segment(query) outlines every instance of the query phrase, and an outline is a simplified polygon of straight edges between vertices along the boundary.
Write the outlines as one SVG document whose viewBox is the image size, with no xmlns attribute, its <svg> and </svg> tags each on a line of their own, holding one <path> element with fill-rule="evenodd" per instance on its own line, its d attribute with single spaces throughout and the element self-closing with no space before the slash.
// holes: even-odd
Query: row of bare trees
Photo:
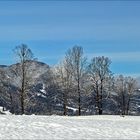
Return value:
<svg viewBox="0 0 140 140">
<path fill-rule="evenodd" d="M 84 55 L 83 48 L 79 46 L 74 46 L 74 47 L 70 49 L 67 51 L 65 56 L 61 63 L 56 66 L 52 69 L 54 80 L 53 84 L 54 83 L 58 85 L 57 87 L 60 91 L 61 90 L 63 97 L 62 95 L 63 107 L 64 111 L 63 115 L 67 115 L 69 98 L 71 94 L 76 96 L 77 97 L 77 101 L 78 115 L 82 115 L 82 105 L 81 100 L 83 95 L 87 96 L 90 94 L 94 94 L 94 95 L 96 114 L 103 114 L 103 103 L 104 95 L 106 95 L 106 97 L 110 97 L 110 93 L 111 95 L 113 91 L 114 92 L 119 95 L 118 96 L 118 102 L 121 114 L 129 114 L 129 109 L 131 97 L 134 92 L 136 84 L 136 81 L 131 77 L 126 77 L 120 76 L 116 78 L 117 77 L 114 77 L 110 69 L 111 60 L 107 57 L 102 56 L 97 57 L 93 57 L 90 62 L 87 59 Z M 20 69 L 15 72 L 19 75 L 20 75 L 20 94 L 21 110 L 21 114 L 25 114 L 25 100 L 26 96 L 29 91 L 30 80 L 30 76 L 28 72 L 29 66 L 30 68 L 28 61 L 32 60 L 34 59 L 32 51 L 29 49 L 27 45 L 23 44 L 18 46 L 15 49 L 15 53 L 19 59 Z"/>
<path fill-rule="evenodd" d="M 83 48 L 78 46 L 76 46 L 71 49 L 69 49 L 63 61 L 57 68 L 57 75 L 59 75 L 59 79 L 57 79 L 59 84 L 62 84 L 61 87 L 63 89 L 64 99 L 64 115 L 66 115 L 67 98 L 71 87 L 76 87 L 76 92 L 78 96 L 78 115 L 81 115 L 81 94 L 86 91 L 84 90 L 89 88 L 90 92 L 95 92 L 93 93 L 97 95 L 95 96 L 96 104 L 96 110 L 98 114 L 102 114 L 102 98 L 105 88 L 111 79 L 112 78 L 112 74 L 109 68 L 111 61 L 106 57 L 97 57 L 93 58 L 89 64 L 87 66 L 87 60 L 83 55 Z"/>
<path fill-rule="evenodd" d="M 55 72 L 57 76 L 57 81 L 61 88 L 63 93 L 64 109 L 64 115 L 68 114 L 67 113 L 68 98 L 70 93 L 74 92 L 78 97 L 78 115 L 81 115 L 81 100 L 82 94 L 94 94 L 95 100 L 94 98 L 95 102 L 96 114 L 103 114 L 103 99 L 106 94 L 108 98 L 112 92 L 114 92 L 119 95 L 118 96 L 119 108 L 121 114 L 128 114 L 129 112 L 130 101 L 131 97 L 134 92 L 136 84 L 136 82 L 133 78 L 129 77 L 124 77 L 120 75 L 118 78 L 114 77 L 110 69 L 111 60 L 107 57 L 102 56 L 92 58 L 91 62 L 87 62 L 87 59 L 84 57 L 83 48 L 79 46 L 74 46 L 73 48 L 68 50 L 63 61 L 56 67 L 57 71 L 58 72 Z"/>
</svg>

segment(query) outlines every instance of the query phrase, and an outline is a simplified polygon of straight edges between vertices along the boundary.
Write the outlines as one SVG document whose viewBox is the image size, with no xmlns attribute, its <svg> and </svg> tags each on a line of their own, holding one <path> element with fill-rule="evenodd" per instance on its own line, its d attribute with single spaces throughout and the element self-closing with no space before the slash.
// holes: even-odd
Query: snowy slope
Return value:
<svg viewBox="0 0 140 140">
<path fill-rule="evenodd" d="M 0 117 L 0 139 L 52 139 L 84 139 L 139 139 L 140 137 L 140 117 L 136 116 L 123 117 L 117 116 L 95 116 L 73 117 L 51 116 L 34 116 L 36 115 L 28 116 L 18 116 L 12 115 L 8 116 L 2 115 Z"/>
</svg>

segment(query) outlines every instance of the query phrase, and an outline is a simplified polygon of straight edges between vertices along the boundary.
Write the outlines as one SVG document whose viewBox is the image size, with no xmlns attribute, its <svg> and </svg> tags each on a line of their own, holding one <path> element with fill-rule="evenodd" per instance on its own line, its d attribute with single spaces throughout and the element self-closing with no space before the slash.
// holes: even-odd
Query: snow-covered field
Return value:
<svg viewBox="0 0 140 140">
<path fill-rule="evenodd" d="M 123 117 L 117 116 L 90 116 L 74 117 L 52 116 L 37 116 L 33 115 L 29 116 L 22 115 L 24 116 L 6 115 L 0 115 L 0 139 L 47 139 L 51 140 L 56 139 L 81 139 L 79 140 L 86 139 L 140 139 L 140 117 L 136 116 Z"/>
</svg>

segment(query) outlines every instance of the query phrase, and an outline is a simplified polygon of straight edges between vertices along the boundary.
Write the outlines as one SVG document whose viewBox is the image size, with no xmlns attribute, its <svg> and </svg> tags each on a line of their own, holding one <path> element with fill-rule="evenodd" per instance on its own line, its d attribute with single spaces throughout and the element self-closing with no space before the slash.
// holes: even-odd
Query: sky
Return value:
<svg viewBox="0 0 140 140">
<path fill-rule="evenodd" d="M 38 60 L 46 63 L 52 66 L 56 64 L 62 60 L 67 50 L 73 46 L 78 45 L 83 47 L 85 56 L 87 56 L 89 60 L 97 56 L 105 56 L 110 58 L 112 62 L 111 69 L 114 74 L 121 74 L 133 76 L 140 76 L 140 1 L 95 1 L 97 0 L 89 1 L 84 0 L 74 1 L 51 1 L 47 0 L 41 1 L 28 1 L 0 1 L 0 65 L 10 65 L 16 62 L 15 56 L 12 50 L 17 46 L 23 43 L 27 45 L 31 49 L 35 56 Z"/>
</svg>

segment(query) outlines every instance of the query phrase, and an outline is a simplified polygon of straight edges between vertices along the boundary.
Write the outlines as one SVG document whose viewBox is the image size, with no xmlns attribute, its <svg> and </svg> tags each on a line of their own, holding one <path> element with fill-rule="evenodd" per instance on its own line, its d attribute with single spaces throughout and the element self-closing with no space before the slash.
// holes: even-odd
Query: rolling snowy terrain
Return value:
<svg viewBox="0 0 140 140">
<path fill-rule="evenodd" d="M 139 139 L 140 137 L 140 117 L 138 116 L 127 116 L 123 117 L 119 116 L 87 116 L 75 117 L 53 116 L 39 116 L 33 115 L 29 116 L 23 115 L 24 116 L 8 115 L 1 115 L 0 118 L 0 139 L 52 139 L 81 139 L 79 140 L 86 139 Z"/>
</svg>

